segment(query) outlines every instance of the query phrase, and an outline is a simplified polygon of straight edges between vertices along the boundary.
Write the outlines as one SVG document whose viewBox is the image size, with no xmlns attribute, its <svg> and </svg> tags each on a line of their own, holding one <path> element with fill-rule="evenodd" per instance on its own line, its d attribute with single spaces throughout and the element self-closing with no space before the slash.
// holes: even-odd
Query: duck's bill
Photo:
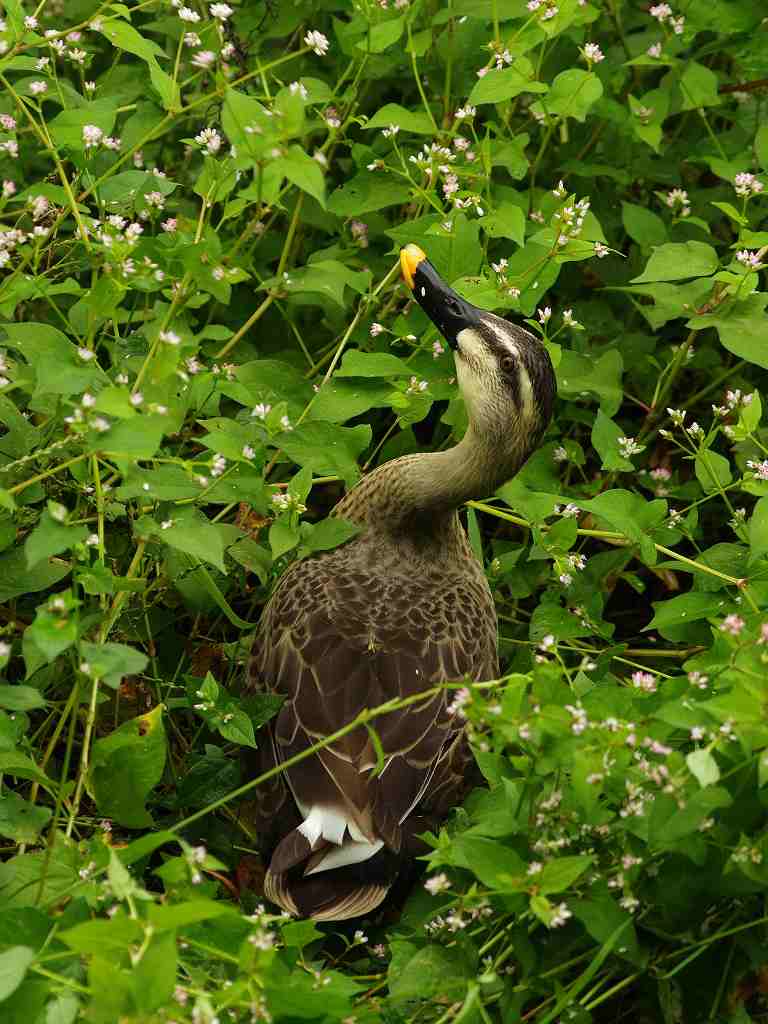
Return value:
<svg viewBox="0 0 768 1024">
<path fill-rule="evenodd" d="M 426 255 L 420 247 L 412 243 L 407 245 L 400 250 L 400 264 L 403 277 L 410 290 L 414 290 L 414 275 L 419 265 L 427 261 Z"/>
<path fill-rule="evenodd" d="M 404 280 L 413 293 L 414 297 L 453 348 L 457 346 L 457 336 L 464 328 L 477 326 L 479 310 L 460 296 L 442 279 L 421 248 L 413 243 L 400 250 L 400 263 Z"/>
</svg>

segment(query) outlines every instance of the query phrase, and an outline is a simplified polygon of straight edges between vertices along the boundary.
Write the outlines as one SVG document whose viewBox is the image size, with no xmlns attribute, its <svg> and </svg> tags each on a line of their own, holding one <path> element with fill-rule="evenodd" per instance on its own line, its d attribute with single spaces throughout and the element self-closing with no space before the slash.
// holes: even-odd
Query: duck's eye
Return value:
<svg viewBox="0 0 768 1024">
<path fill-rule="evenodd" d="M 515 369 L 516 365 L 516 361 L 514 357 L 508 355 L 502 357 L 500 361 L 500 366 L 503 371 L 507 373 L 511 372 Z"/>
</svg>

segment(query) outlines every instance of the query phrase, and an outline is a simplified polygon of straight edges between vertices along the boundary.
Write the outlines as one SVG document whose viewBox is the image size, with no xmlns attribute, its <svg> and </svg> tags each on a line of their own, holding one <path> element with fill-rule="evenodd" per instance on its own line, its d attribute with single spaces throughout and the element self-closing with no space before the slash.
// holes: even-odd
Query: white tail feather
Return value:
<svg viewBox="0 0 768 1024">
<path fill-rule="evenodd" d="M 342 845 L 331 849 L 316 866 L 304 873 L 309 875 L 352 864 L 360 863 L 373 857 L 383 846 L 383 840 L 377 840 L 373 843 L 367 842 L 356 842 L 349 840 Z"/>
<path fill-rule="evenodd" d="M 338 846 L 342 845 L 347 829 L 354 840 L 368 842 L 367 837 L 362 834 L 354 822 L 348 821 L 344 814 L 335 808 L 318 805 L 313 805 L 302 824 L 298 826 L 298 830 L 307 840 L 313 849 L 321 838 Z"/>
<path fill-rule="evenodd" d="M 304 874 L 308 875 L 350 864 L 360 863 L 372 857 L 384 845 L 382 839 L 372 840 L 362 832 L 356 822 L 347 819 L 338 809 L 314 804 L 310 809 L 303 822 L 298 827 L 298 831 L 306 838 L 313 850 L 322 839 L 334 845 L 317 864 Z"/>
</svg>

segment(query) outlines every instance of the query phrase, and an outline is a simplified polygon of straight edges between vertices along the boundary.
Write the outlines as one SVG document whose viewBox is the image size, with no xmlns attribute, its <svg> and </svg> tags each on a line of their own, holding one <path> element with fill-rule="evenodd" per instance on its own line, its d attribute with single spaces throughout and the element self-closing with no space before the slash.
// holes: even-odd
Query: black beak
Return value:
<svg viewBox="0 0 768 1024">
<path fill-rule="evenodd" d="M 465 328 L 478 325 L 480 310 L 457 294 L 440 276 L 423 251 L 416 244 L 410 244 L 400 250 L 400 261 L 404 280 L 413 293 L 414 297 L 443 335 L 451 348 L 457 349 L 457 335 Z"/>
</svg>

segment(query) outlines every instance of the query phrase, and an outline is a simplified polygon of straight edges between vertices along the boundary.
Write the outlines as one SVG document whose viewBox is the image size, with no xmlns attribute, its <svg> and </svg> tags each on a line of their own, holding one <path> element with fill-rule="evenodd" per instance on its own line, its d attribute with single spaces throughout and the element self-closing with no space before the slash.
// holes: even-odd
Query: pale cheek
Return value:
<svg viewBox="0 0 768 1024">
<path fill-rule="evenodd" d="M 533 390 L 530 378 L 524 366 L 521 363 L 518 367 L 519 384 L 522 408 L 525 415 L 529 417 L 533 414 L 534 408 Z"/>
</svg>

